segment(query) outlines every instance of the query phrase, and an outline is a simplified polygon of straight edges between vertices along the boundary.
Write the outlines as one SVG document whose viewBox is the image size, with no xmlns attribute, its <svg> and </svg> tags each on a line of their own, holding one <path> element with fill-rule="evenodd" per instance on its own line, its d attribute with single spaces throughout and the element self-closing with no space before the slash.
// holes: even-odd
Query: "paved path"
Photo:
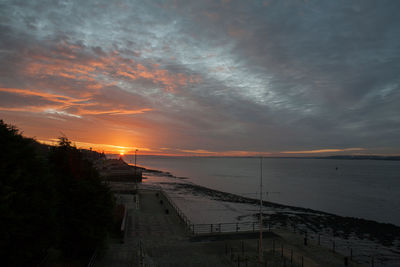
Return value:
<svg viewBox="0 0 400 267">
<path fill-rule="evenodd" d="M 132 195 L 119 195 L 119 201 L 125 203 L 128 209 L 128 217 L 126 234 L 123 244 L 118 240 L 112 240 L 106 253 L 96 261 L 95 266 L 114 266 L 118 267 L 131 266 L 236 266 L 266 266 L 257 262 L 258 257 L 257 253 L 258 239 L 247 239 L 241 240 L 236 238 L 246 238 L 242 236 L 234 236 L 227 240 L 216 238 L 203 239 L 195 242 L 186 234 L 185 229 L 180 219 L 162 195 L 156 195 L 156 191 L 141 189 L 139 193 L 139 205 L 136 204 Z M 264 255 L 268 262 L 268 266 L 302 266 L 302 260 L 304 267 L 325 266 L 344 266 L 344 257 L 311 243 L 305 247 L 301 236 L 285 231 L 274 234 L 265 235 L 264 244 Z M 352 262 L 348 266 L 358 266 Z M 271 250 L 274 243 L 275 251 Z M 282 255 L 282 244 L 283 246 L 283 258 Z M 139 251 L 143 252 L 141 256 Z"/>
<path fill-rule="evenodd" d="M 232 263 L 224 253 L 225 249 L 220 244 L 211 241 L 199 242 L 192 242 L 187 234 L 179 218 L 172 208 L 162 196 L 157 196 L 155 191 L 140 190 L 139 194 L 139 209 L 137 209 L 132 197 L 126 196 L 121 196 L 121 201 L 124 201 L 128 207 L 128 218 L 127 231 L 124 243 L 115 242 L 111 243 L 105 255 L 96 262 L 95 266 L 114 266 L 118 267 L 127 266 L 140 266 L 141 259 L 146 266 L 232 266 Z M 141 247 L 144 255 L 143 258 L 138 254 Z M 161 200 L 164 204 L 159 204 Z M 168 208 L 168 214 L 165 212 Z"/>
</svg>

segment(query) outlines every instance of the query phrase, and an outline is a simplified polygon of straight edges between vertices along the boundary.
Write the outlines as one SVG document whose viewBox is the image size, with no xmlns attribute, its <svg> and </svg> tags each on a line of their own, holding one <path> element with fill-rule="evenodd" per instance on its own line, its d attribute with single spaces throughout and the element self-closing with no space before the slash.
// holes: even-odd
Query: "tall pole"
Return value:
<svg viewBox="0 0 400 267">
<path fill-rule="evenodd" d="M 135 152 L 135 180 L 136 178 L 136 174 L 137 172 L 136 171 L 137 167 L 136 163 L 137 165 L 137 153 L 138 149 L 136 149 Z"/>
<path fill-rule="evenodd" d="M 262 169 L 262 155 L 260 158 L 260 217 L 260 223 L 259 228 L 260 232 L 259 247 L 259 261 L 260 263 L 263 262 L 263 245 L 262 241 L 263 237 L 263 230 L 262 211 L 262 194 L 263 196 L 262 189 L 262 182 L 263 178 Z"/>
</svg>

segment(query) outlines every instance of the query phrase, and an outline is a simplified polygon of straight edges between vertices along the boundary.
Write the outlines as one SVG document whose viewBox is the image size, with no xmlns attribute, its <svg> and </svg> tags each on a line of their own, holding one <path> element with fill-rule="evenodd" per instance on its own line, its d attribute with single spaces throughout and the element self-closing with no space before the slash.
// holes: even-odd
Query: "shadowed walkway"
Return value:
<svg viewBox="0 0 400 267">
<path fill-rule="evenodd" d="M 132 195 L 118 195 L 119 201 L 126 204 L 128 213 L 127 228 L 123 244 L 118 240 L 111 240 L 109 247 L 105 254 L 97 260 L 95 266 L 182 266 L 266 266 L 257 262 L 258 240 L 253 237 L 248 237 L 241 235 L 220 235 L 198 238 L 191 238 L 186 234 L 182 222 L 176 213 L 163 196 L 152 190 L 139 190 L 139 206 L 135 203 Z M 305 266 L 309 267 L 320 266 L 344 266 L 343 256 L 311 243 L 305 247 L 301 236 L 285 231 L 277 231 L 276 234 L 270 233 L 264 235 L 264 256 L 268 262 L 268 266 Z M 359 266 L 353 262 L 349 262 L 349 266 Z"/>
<path fill-rule="evenodd" d="M 125 237 L 125 242 L 121 244 L 118 240 L 113 240 L 104 256 L 98 259 L 95 266 L 140 266 L 140 262 L 144 262 L 145 266 L 232 266 L 232 264 L 225 255 L 225 248 L 218 243 L 209 241 L 203 242 L 194 242 L 190 241 L 178 216 L 162 196 L 156 196 L 156 191 L 151 191 L 141 190 L 139 194 L 139 209 L 137 209 L 132 196 L 126 195 L 121 195 L 121 199 L 127 205 L 128 211 L 127 231 Z M 139 251 L 143 251 L 142 258 Z M 164 204 L 159 204 L 161 200 Z"/>
</svg>

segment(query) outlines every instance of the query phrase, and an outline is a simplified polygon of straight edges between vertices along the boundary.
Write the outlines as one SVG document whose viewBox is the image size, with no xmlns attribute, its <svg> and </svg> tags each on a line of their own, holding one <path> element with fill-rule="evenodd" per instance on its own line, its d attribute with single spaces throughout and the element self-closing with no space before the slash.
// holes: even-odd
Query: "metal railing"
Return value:
<svg viewBox="0 0 400 267">
<path fill-rule="evenodd" d="M 190 229 L 190 225 L 192 225 L 191 221 L 190 220 L 186 215 L 176 204 L 165 191 L 162 188 L 159 190 L 161 194 L 168 202 L 174 209 L 178 215 L 181 219 L 185 226 L 185 228 Z"/>
<path fill-rule="evenodd" d="M 382 259 L 383 254 L 376 251 L 375 255 L 371 250 L 371 244 L 365 244 L 360 240 L 357 245 L 351 244 L 344 239 L 325 232 L 314 232 L 306 229 L 304 225 L 297 225 L 293 223 L 283 224 L 271 221 L 264 225 L 264 231 L 279 230 L 289 231 L 303 236 L 305 240 L 305 246 L 307 242 L 313 242 L 314 245 L 318 245 L 326 248 L 335 253 L 340 253 L 351 262 L 356 262 L 366 264 L 369 266 L 386 266 L 386 264 L 400 263 L 400 257 L 392 254 Z M 219 223 L 199 224 L 193 224 L 185 214 L 165 191 L 161 187 L 159 191 L 163 197 L 167 200 L 170 205 L 176 212 L 184 224 L 189 234 L 195 236 L 206 235 L 210 235 L 258 232 L 260 229 L 259 222 L 252 221 Z"/>
<path fill-rule="evenodd" d="M 203 224 L 191 224 L 189 228 L 191 234 L 194 235 L 219 234 L 217 233 L 228 233 L 251 232 L 256 232 L 260 230 L 260 227 L 258 222 L 252 222 L 249 221 L 245 222 L 225 223 Z"/>
</svg>

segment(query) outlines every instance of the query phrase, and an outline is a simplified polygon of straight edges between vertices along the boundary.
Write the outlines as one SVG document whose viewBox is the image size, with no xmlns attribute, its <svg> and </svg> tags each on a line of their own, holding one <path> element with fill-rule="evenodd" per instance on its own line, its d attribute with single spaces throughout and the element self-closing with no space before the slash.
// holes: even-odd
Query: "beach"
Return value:
<svg viewBox="0 0 400 267">
<path fill-rule="evenodd" d="M 123 203 L 127 208 L 126 224 L 123 237 L 109 240 L 109 246 L 106 252 L 98 257 L 95 266 L 266 266 L 290 265 L 295 266 L 342 266 L 346 259 L 348 266 L 361 266 L 356 262 L 341 254 L 318 245 L 315 240 L 310 239 L 306 246 L 303 242 L 302 236 L 287 230 L 264 230 L 263 237 L 263 246 L 262 263 L 259 262 L 258 245 L 258 233 L 218 233 L 203 235 L 193 235 L 187 228 L 170 198 L 165 191 L 145 185 L 139 185 L 137 193 L 133 195 L 129 193 L 115 193 L 119 203 Z"/>
<path fill-rule="evenodd" d="M 307 232 L 307 237 L 328 249 L 333 249 L 343 255 L 350 256 L 359 263 L 369 265 L 373 260 L 375 266 L 398 266 L 400 259 L 400 228 L 392 224 L 380 223 L 370 220 L 342 216 L 310 209 L 263 201 L 263 218 L 265 227 L 270 227 L 276 230 L 296 232 L 298 236 L 303 236 Z M 251 221 L 257 222 L 259 218 L 259 200 L 201 186 L 193 183 L 186 177 L 177 177 L 170 173 L 157 170 L 144 169 L 144 184 L 163 188 L 184 213 L 195 223 L 210 224 Z"/>
</svg>

